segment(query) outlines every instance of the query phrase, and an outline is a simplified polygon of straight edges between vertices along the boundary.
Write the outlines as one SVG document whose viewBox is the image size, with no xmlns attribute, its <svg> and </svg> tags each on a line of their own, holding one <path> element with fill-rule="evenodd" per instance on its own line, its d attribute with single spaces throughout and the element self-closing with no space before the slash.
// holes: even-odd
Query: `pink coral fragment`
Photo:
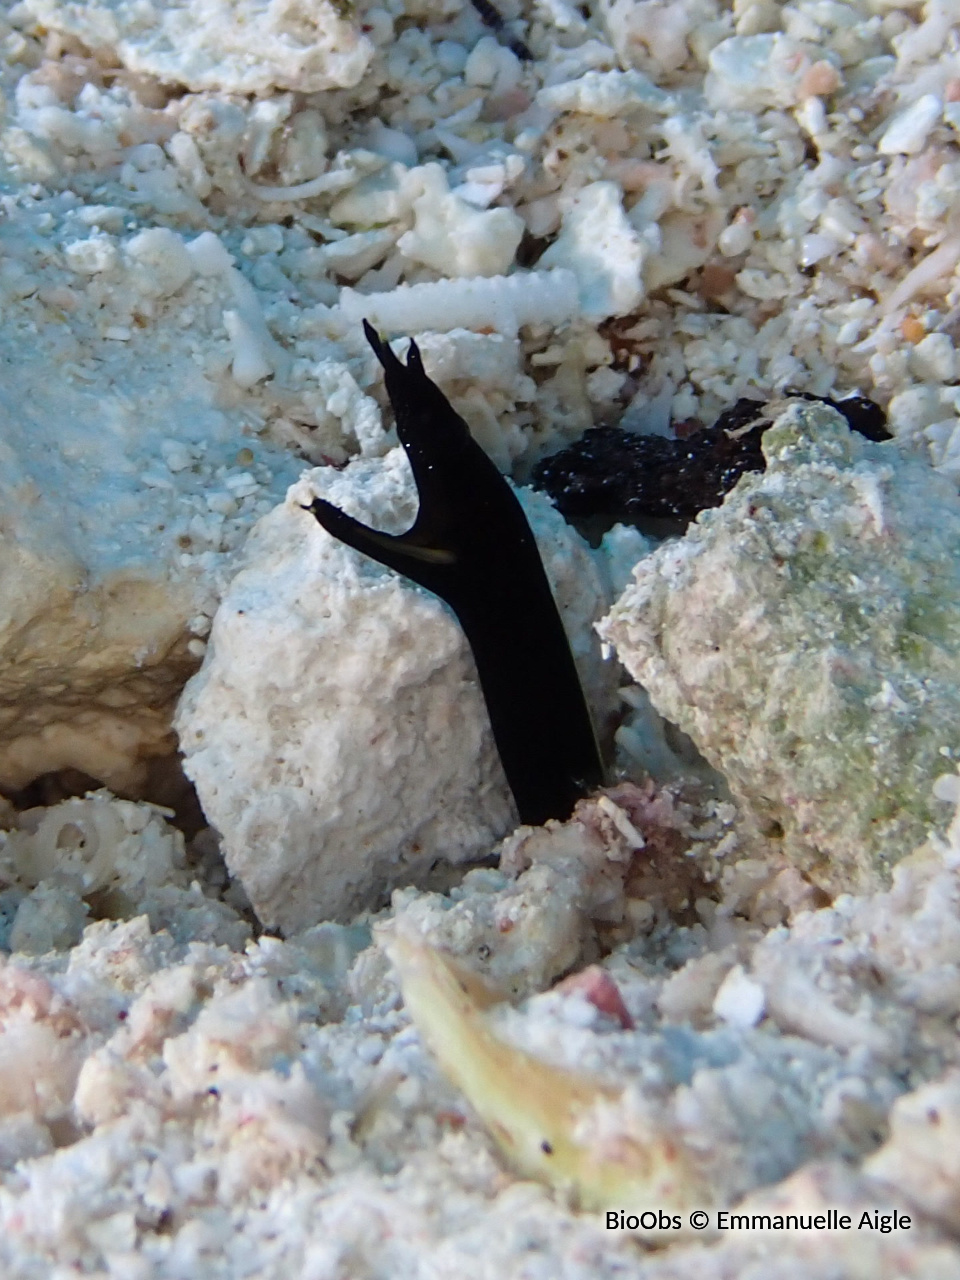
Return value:
<svg viewBox="0 0 960 1280">
<path fill-rule="evenodd" d="M 559 983 L 555 990 L 566 993 L 580 993 L 601 1012 L 615 1019 L 624 1030 L 633 1030 L 635 1024 L 624 1003 L 618 987 L 608 973 L 598 965 L 591 965 L 585 969 L 568 977 Z"/>
</svg>

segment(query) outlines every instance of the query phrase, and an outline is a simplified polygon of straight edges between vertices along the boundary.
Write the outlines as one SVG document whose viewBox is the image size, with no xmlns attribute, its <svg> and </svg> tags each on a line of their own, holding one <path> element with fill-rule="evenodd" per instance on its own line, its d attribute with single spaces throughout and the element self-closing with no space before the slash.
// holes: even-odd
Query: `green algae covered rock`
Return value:
<svg viewBox="0 0 960 1280">
<path fill-rule="evenodd" d="M 703 513 L 681 541 L 666 543 L 634 568 L 635 579 L 599 628 L 664 717 L 685 729 L 708 760 L 723 772 L 749 818 L 768 834 L 781 835 L 787 855 L 830 891 L 876 883 L 932 829 L 945 831 L 951 811 L 932 789 L 960 752 L 960 500 L 953 485 L 890 443 L 876 444 L 850 432 L 841 416 L 825 406 L 792 402 L 763 437 L 767 472 L 743 477 L 720 508 Z"/>
</svg>

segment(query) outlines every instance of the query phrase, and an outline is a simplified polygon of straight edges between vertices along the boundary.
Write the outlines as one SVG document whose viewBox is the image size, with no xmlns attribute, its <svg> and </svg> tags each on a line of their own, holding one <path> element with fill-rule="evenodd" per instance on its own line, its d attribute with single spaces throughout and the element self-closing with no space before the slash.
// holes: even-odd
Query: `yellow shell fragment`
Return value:
<svg viewBox="0 0 960 1280">
<path fill-rule="evenodd" d="M 458 964 L 414 936 L 397 931 L 383 941 L 400 977 L 405 1005 L 418 1031 L 450 1082 L 462 1091 L 512 1166 L 520 1173 L 557 1187 L 578 1207 L 591 1210 L 623 1209 L 634 1215 L 649 1209 L 680 1216 L 681 1231 L 687 1229 L 686 1211 L 712 1203 L 695 1172 L 691 1155 L 674 1139 L 627 1114 L 619 1092 L 573 1072 L 550 1065 L 508 1044 L 490 1030 L 482 1011 L 492 998 L 478 990 L 479 980 L 461 971 Z M 655 1230 L 642 1234 L 663 1239 L 663 1233 Z M 680 1233 L 676 1227 L 668 1234 L 675 1239 Z"/>
</svg>

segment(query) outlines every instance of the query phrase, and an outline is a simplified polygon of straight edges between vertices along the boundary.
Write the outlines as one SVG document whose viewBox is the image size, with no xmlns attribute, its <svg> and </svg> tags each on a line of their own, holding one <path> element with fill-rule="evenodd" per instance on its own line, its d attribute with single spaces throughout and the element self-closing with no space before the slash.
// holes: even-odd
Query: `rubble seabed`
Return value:
<svg viewBox="0 0 960 1280">
<path fill-rule="evenodd" d="M 960 468 L 957 334 L 960 88 L 955 4 L 605 0 L 589 12 L 560 0 L 506 12 L 502 44 L 470 6 L 425 8 L 410 0 L 292 9 L 266 0 L 135 6 L 24 0 L 0 17 L 0 354 L 0 789 L 0 917 L 0 1270 L 12 1276 L 174 1277 L 512 1275 L 536 1262 L 551 1278 L 958 1275 L 960 1079 L 955 1026 L 960 1007 L 956 737 L 956 481 Z M 521 482 L 540 460 L 599 422 L 663 434 L 675 423 L 709 423 L 741 397 L 870 395 L 888 414 L 892 443 L 856 442 L 826 409 L 790 407 L 765 436 L 768 466 L 679 541 L 654 551 L 635 530 L 616 529 L 593 552 L 535 495 L 525 500 L 596 711 L 612 712 L 617 672 L 593 631 L 597 620 L 637 677 L 617 742 L 624 767 L 657 775 L 585 803 L 569 823 L 508 835 L 513 816 L 458 633 L 434 602 L 334 546 L 298 506 L 315 494 L 404 528 L 412 498 L 360 318 L 392 334 L 415 333 L 428 370 L 499 466 Z M 409 930 L 515 1000 L 476 1013 L 506 1062 L 539 1060 L 597 1083 L 599 1149 L 650 1130 L 691 1151 L 708 1191 L 746 1215 L 850 1215 L 853 1231 L 727 1232 L 656 1252 L 542 1184 L 517 1180 L 412 1028 L 384 945 L 392 930 Z M 206 817 L 221 821 L 231 880 L 210 826 L 184 841 L 156 785 L 175 753 L 174 714 Z M 412 875 L 500 847 L 500 864 L 371 901 L 408 874 L 391 862 L 390 829 Z M 301 892 L 303 841 L 322 793 L 324 831 L 343 857 Z M 48 780 L 86 776 L 110 790 L 54 804 Z M 424 773 L 412 743 L 453 741 L 435 774 Z M 362 837 L 341 803 L 352 794 L 376 803 Z M 654 706 L 689 733 L 706 764 L 664 730 Z M 283 938 L 256 932 L 251 901 Z"/>
</svg>

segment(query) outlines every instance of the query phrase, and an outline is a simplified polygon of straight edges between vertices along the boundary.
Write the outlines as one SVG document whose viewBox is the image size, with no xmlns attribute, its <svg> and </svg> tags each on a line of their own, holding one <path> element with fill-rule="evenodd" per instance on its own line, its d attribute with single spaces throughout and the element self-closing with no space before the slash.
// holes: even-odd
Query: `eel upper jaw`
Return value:
<svg viewBox="0 0 960 1280">
<path fill-rule="evenodd" d="M 404 364 L 368 322 L 364 320 L 364 331 L 373 350 L 384 370 L 386 387 L 394 414 L 399 438 L 407 452 L 418 481 L 427 480 L 429 469 L 426 464 L 438 447 L 443 450 L 444 446 L 459 435 L 470 437 L 469 427 L 456 412 L 443 392 L 426 374 L 420 351 L 414 339 L 410 339 Z"/>
</svg>

